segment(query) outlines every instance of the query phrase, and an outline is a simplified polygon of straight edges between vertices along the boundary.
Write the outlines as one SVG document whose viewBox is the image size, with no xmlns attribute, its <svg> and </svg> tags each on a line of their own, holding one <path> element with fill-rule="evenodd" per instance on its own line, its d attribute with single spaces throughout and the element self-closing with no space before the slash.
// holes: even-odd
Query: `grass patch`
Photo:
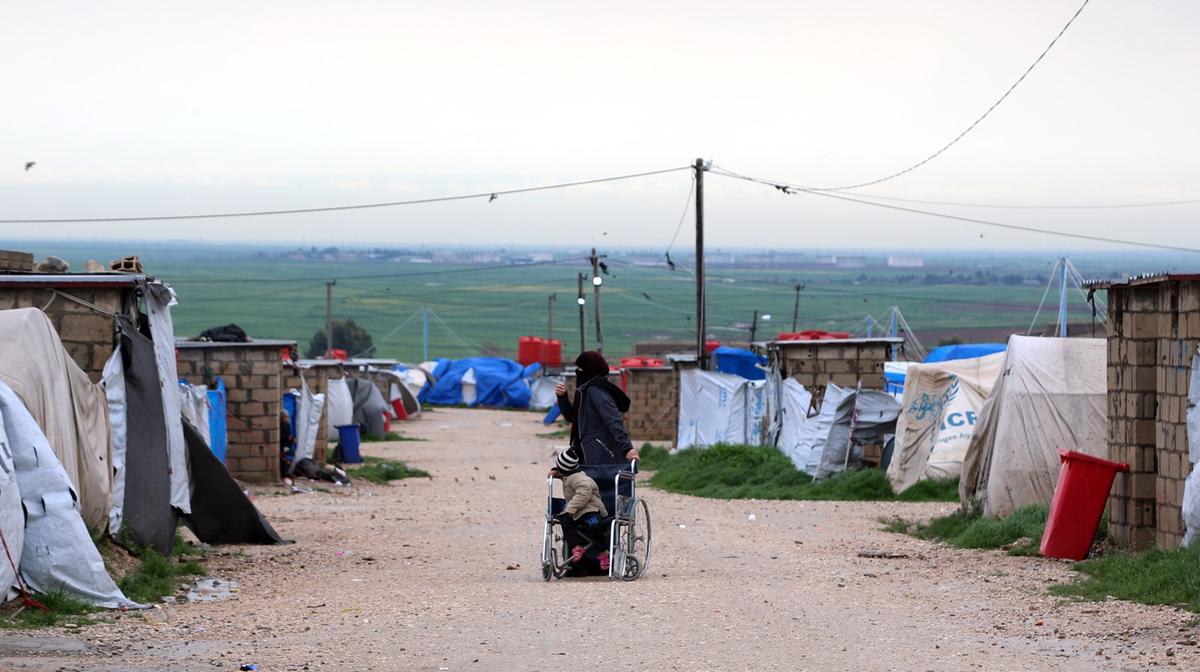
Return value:
<svg viewBox="0 0 1200 672">
<path fill-rule="evenodd" d="M 1116 553 L 1074 564 L 1074 568 L 1082 574 L 1082 578 L 1074 583 L 1050 587 L 1053 594 L 1101 602 L 1111 597 L 1151 605 L 1172 605 L 1200 614 L 1200 544 L 1192 547 L 1170 550 L 1152 549 L 1140 554 Z"/>
<path fill-rule="evenodd" d="M 21 608 L 21 600 L 14 600 L 3 610 L 5 614 L 0 619 L 0 627 L 22 629 L 58 626 L 66 624 L 85 625 L 93 621 L 87 616 L 98 609 L 59 590 L 53 593 L 30 593 L 32 597 L 46 606 L 47 610 L 31 608 Z"/>
<path fill-rule="evenodd" d="M 1026 556 L 1037 556 L 1048 514 L 1048 505 L 1039 504 L 1019 508 L 1006 518 L 1000 519 L 983 517 L 976 513 L 955 512 L 949 515 L 935 518 L 924 524 L 914 525 L 899 519 L 885 522 L 884 530 L 899 533 L 908 533 L 919 538 L 942 542 L 958 548 L 995 549 L 1011 546 L 1007 551 L 1009 555 Z"/>
<path fill-rule="evenodd" d="M 537 434 L 538 438 L 551 439 L 559 439 L 568 438 L 570 435 L 570 427 Z"/>
<path fill-rule="evenodd" d="M 722 499 L 830 500 L 851 501 L 957 501 L 957 482 L 921 486 L 896 495 L 883 472 L 875 469 L 851 470 L 821 481 L 815 481 L 806 474 L 795 469 L 790 460 L 775 448 L 743 445 L 717 445 L 706 449 L 691 449 L 669 454 L 665 449 L 643 446 L 641 468 L 656 472 L 650 483 L 664 490 L 697 496 Z"/>
<path fill-rule="evenodd" d="M 147 548 L 138 551 L 139 566 L 120 580 L 118 584 L 123 593 L 131 600 L 145 604 L 160 602 L 162 597 L 173 594 L 183 579 L 194 576 L 202 576 L 206 574 L 205 567 L 195 560 L 188 560 L 182 557 L 175 561 L 164 557 L 152 549 Z"/>
<path fill-rule="evenodd" d="M 383 437 L 366 436 L 362 440 L 367 443 L 405 441 L 424 441 L 425 439 L 417 437 L 412 437 L 395 432 L 389 432 Z"/>
<path fill-rule="evenodd" d="M 407 478 L 422 477 L 429 477 L 428 473 L 418 469 L 411 468 L 401 462 L 370 456 L 363 456 L 363 465 L 352 467 L 346 473 L 353 478 L 358 478 L 378 484 L 385 484 L 391 481 Z"/>
</svg>

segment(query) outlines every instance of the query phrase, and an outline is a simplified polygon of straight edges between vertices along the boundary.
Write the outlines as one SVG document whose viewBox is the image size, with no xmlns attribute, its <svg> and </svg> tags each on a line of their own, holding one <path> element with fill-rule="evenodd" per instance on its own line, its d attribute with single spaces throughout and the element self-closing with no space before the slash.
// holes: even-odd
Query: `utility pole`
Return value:
<svg viewBox="0 0 1200 672">
<path fill-rule="evenodd" d="M 797 328 L 799 304 L 800 300 L 800 292 L 806 287 L 802 284 L 798 284 L 794 286 L 795 292 L 795 298 L 793 315 L 792 326 L 792 333 L 796 332 Z"/>
<path fill-rule="evenodd" d="M 708 370 L 708 366 L 705 349 L 706 335 L 706 329 L 704 269 L 703 206 L 703 178 L 706 169 L 702 158 L 697 158 L 694 163 L 695 181 L 695 248 L 696 306 L 697 351 L 698 365 L 703 370 Z"/>
<path fill-rule="evenodd" d="M 579 350 L 582 354 L 586 349 L 585 306 L 586 302 L 584 296 L 583 284 L 584 282 L 584 274 L 579 273 L 577 277 L 578 283 L 578 296 L 577 300 L 579 313 L 579 329 L 580 339 Z"/>
<path fill-rule="evenodd" d="M 429 306 L 422 306 L 422 324 L 423 346 L 423 362 L 429 361 L 429 354 L 428 343 L 429 339 L 428 335 L 429 317 Z"/>
<path fill-rule="evenodd" d="M 1067 268 L 1068 261 L 1066 257 L 1061 257 L 1059 261 L 1059 265 L 1061 277 L 1061 283 L 1059 317 L 1060 327 L 1059 332 L 1059 336 L 1063 338 L 1067 336 Z"/>
<path fill-rule="evenodd" d="M 547 340 L 553 340 L 553 329 L 552 325 L 553 315 L 553 304 L 557 299 L 556 294 L 552 294 L 548 296 L 548 312 L 547 335 Z"/>
<path fill-rule="evenodd" d="M 601 256 L 598 256 L 595 248 L 592 248 L 589 260 L 592 266 L 592 281 L 594 288 L 594 314 L 597 344 L 597 352 L 603 352 L 603 342 L 601 325 L 600 302 L 600 293 L 602 282 L 599 266 Z"/>
<path fill-rule="evenodd" d="M 750 342 L 751 344 L 755 342 L 756 332 L 757 332 L 758 312 L 756 309 L 754 312 L 752 323 L 750 329 Z"/>
<path fill-rule="evenodd" d="M 327 346 L 325 356 L 330 358 L 332 357 L 333 343 L 332 335 L 333 331 L 332 304 L 332 296 L 333 288 L 336 283 L 336 279 L 326 283 L 327 295 L 326 318 L 326 323 L 325 330 Z"/>
</svg>

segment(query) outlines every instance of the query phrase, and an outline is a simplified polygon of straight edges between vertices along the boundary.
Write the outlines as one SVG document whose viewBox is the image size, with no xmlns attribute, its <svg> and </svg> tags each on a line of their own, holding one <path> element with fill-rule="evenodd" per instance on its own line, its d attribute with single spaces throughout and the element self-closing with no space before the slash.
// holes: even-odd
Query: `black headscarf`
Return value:
<svg viewBox="0 0 1200 672">
<path fill-rule="evenodd" d="M 595 378 L 608 376 L 610 368 L 607 362 L 604 358 L 601 353 L 594 351 L 586 351 L 579 355 L 575 362 L 576 367 L 576 386 L 581 386 Z"/>
</svg>

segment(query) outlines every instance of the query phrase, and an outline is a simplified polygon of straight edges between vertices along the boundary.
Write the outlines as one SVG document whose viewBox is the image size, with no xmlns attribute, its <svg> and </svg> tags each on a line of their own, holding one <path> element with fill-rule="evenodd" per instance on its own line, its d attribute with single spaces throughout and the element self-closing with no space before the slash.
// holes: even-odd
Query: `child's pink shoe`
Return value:
<svg viewBox="0 0 1200 672">
<path fill-rule="evenodd" d="M 585 551 L 583 547 L 578 545 L 573 547 L 571 551 L 571 562 L 579 562 L 583 557 Z"/>
<path fill-rule="evenodd" d="M 599 563 L 601 570 L 607 572 L 610 566 L 610 557 L 608 551 L 603 551 L 598 557 Z"/>
</svg>

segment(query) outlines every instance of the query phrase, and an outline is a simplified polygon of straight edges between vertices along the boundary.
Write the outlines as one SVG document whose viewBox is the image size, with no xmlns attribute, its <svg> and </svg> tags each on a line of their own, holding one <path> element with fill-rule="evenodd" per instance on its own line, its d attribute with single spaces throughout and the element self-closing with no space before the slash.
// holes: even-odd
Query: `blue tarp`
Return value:
<svg viewBox="0 0 1200 672">
<path fill-rule="evenodd" d="M 543 419 L 543 425 L 551 425 L 560 417 L 561 413 L 560 406 L 556 403 L 549 408 Z"/>
<path fill-rule="evenodd" d="M 757 368 L 756 364 L 766 365 L 766 358 L 755 354 L 751 351 L 721 345 L 712 352 L 716 370 L 720 372 L 734 374 L 750 380 L 765 380 L 765 371 Z"/>
<path fill-rule="evenodd" d="M 528 408 L 531 397 L 528 379 L 541 368 L 538 363 L 524 367 L 515 361 L 501 358 L 479 357 L 459 360 L 438 359 L 434 375 L 437 381 L 433 387 L 422 392 L 421 401 L 434 404 L 453 405 L 463 403 L 462 378 L 470 370 L 474 370 L 476 396 L 471 406 L 488 406 L 495 407 Z"/>
<path fill-rule="evenodd" d="M 290 392 L 283 394 L 282 401 L 284 409 L 288 414 L 289 420 L 290 433 L 293 438 L 285 452 L 290 457 L 294 455 L 295 449 L 295 439 L 297 428 L 297 396 Z"/>
<path fill-rule="evenodd" d="M 975 344 L 964 344 L 941 346 L 931 351 L 924 361 L 928 363 L 975 358 L 1006 351 L 1006 345 L 997 343 L 977 343 Z"/>
<path fill-rule="evenodd" d="M 216 457 L 223 462 L 226 458 L 227 444 L 227 403 L 226 388 L 222 379 L 218 377 L 214 382 L 216 387 L 210 387 L 207 392 L 210 405 L 209 423 L 210 435 L 210 448 Z"/>
</svg>

